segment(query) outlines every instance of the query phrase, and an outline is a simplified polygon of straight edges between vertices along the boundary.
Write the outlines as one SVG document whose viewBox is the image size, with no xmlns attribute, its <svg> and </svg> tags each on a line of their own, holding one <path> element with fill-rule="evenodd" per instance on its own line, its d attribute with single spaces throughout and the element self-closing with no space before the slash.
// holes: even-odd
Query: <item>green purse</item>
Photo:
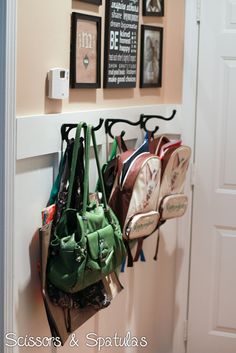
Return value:
<svg viewBox="0 0 236 353">
<path fill-rule="evenodd" d="M 68 194 L 67 205 L 55 230 L 53 239 L 51 242 L 51 253 L 48 260 L 47 273 L 48 280 L 56 287 L 68 293 L 75 293 L 98 281 L 103 277 L 113 272 L 121 265 L 126 253 L 119 222 L 113 212 L 108 206 L 104 189 L 104 184 L 100 168 L 96 141 L 94 132 L 91 126 L 88 126 L 84 123 L 80 123 L 77 128 L 73 152 Z M 85 167 L 83 189 L 83 209 L 79 210 L 70 208 L 73 185 L 75 178 L 76 163 L 79 149 L 81 131 L 83 127 L 85 138 Z M 89 202 L 89 158 L 91 135 L 94 149 L 97 168 L 102 190 L 103 204 L 98 205 L 96 201 Z"/>
</svg>

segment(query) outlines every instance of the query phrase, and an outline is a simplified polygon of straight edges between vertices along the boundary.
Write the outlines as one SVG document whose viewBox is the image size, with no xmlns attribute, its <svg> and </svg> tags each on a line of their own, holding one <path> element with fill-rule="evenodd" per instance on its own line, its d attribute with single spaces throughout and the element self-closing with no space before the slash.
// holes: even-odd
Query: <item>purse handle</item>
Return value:
<svg viewBox="0 0 236 353">
<path fill-rule="evenodd" d="M 107 211 L 108 207 L 109 209 L 108 205 L 105 190 L 104 181 L 100 165 L 96 140 L 95 132 L 91 126 L 90 125 L 92 136 L 92 138 L 95 155 L 96 162 L 97 166 L 98 174 L 99 181 L 101 186 L 102 198 L 104 206 L 104 207 Z"/>
<path fill-rule="evenodd" d="M 77 125 L 75 137 L 74 141 L 74 145 L 73 149 L 71 165 L 71 169 L 69 181 L 68 197 L 67 198 L 66 209 L 70 208 L 71 206 L 72 195 L 74 182 L 75 179 L 76 167 L 77 162 L 78 158 L 79 148 L 81 143 L 80 139 L 82 127 L 84 130 L 84 136 L 86 133 L 86 127 L 87 127 L 86 123 L 82 122 Z"/>
<path fill-rule="evenodd" d="M 90 152 L 91 136 L 92 139 L 94 150 L 99 179 L 101 187 L 103 201 L 105 209 L 108 209 L 108 206 L 105 191 L 104 183 L 99 161 L 95 133 L 93 130 L 92 126 L 82 122 L 77 125 L 74 145 L 72 158 L 71 173 L 69 183 L 69 188 L 68 195 L 67 204 L 66 208 L 70 208 L 73 188 L 73 182 L 75 177 L 77 158 L 78 160 L 78 155 L 80 144 L 80 137 L 82 128 L 84 129 L 85 139 L 85 159 L 84 157 L 85 163 L 84 176 L 83 191 L 83 202 L 82 215 L 84 216 L 86 212 L 89 201 L 89 170 Z"/>
<path fill-rule="evenodd" d="M 96 140 L 95 133 L 91 125 L 88 125 L 86 130 L 85 147 L 85 163 L 84 184 L 83 204 L 83 208 L 82 213 L 84 217 L 87 210 L 87 208 L 89 197 L 89 166 L 90 158 L 89 154 L 90 150 L 91 138 L 92 136 L 92 143 L 93 145 L 96 162 L 98 174 L 98 178 L 101 186 L 102 196 L 104 207 L 107 211 L 108 207 L 105 191 L 104 182 L 101 170 L 100 165 L 98 154 L 97 145 Z"/>
</svg>

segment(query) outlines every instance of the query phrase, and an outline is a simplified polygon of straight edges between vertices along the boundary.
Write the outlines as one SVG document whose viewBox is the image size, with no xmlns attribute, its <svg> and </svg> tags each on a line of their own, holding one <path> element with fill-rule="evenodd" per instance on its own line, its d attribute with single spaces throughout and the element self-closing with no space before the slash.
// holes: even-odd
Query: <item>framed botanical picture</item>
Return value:
<svg viewBox="0 0 236 353">
<path fill-rule="evenodd" d="M 143 25 L 141 27 L 141 56 L 140 61 L 141 65 L 140 70 L 140 88 L 157 87 L 161 87 L 162 81 L 162 59 L 163 37 L 163 28 L 159 27 Z"/>
<path fill-rule="evenodd" d="M 164 16 L 164 0 L 143 0 L 143 16 L 157 16 L 161 17 Z"/>
<path fill-rule="evenodd" d="M 71 88 L 99 88 L 101 85 L 100 73 L 101 39 L 101 18 L 73 12 L 72 14 L 71 33 L 71 42 L 70 65 L 70 84 Z"/>
</svg>

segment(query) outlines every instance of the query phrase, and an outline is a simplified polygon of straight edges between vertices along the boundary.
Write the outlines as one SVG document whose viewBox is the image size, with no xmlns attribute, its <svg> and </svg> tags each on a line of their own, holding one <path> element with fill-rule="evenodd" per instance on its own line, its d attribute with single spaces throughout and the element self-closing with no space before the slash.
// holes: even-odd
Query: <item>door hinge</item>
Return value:
<svg viewBox="0 0 236 353">
<path fill-rule="evenodd" d="M 184 323 L 184 341 L 185 343 L 188 339 L 188 320 L 185 320 Z"/>
<path fill-rule="evenodd" d="M 191 165 L 191 178 L 190 183 L 191 181 L 191 185 L 193 188 L 196 182 L 196 166 L 193 162 Z"/>
<path fill-rule="evenodd" d="M 201 0 L 196 0 L 196 22 L 199 23 L 200 23 L 201 11 Z"/>
</svg>

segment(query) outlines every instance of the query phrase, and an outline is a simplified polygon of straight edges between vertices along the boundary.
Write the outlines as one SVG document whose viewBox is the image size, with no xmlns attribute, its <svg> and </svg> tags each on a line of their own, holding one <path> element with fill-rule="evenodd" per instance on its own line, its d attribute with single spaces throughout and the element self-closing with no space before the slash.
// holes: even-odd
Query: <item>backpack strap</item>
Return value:
<svg viewBox="0 0 236 353">
<path fill-rule="evenodd" d="M 126 145 L 124 140 L 123 139 L 123 134 L 121 133 L 120 135 L 115 137 L 116 141 L 117 141 L 117 145 L 119 149 L 119 151 L 120 153 L 125 152 L 128 150 L 128 149 Z"/>
<path fill-rule="evenodd" d="M 169 138 L 165 135 L 159 135 L 154 138 L 153 139 L 152 132 L 148 132 L 148 136 L 149 152 L 151 153 L 159 156 L 159 153 L 162 146 L 167 143 L 170 142 Z"/>
<path fill-rule="evenodd" d="M 124 242 L 127 252 L 127 267 L 133 267 L 133 258 L 130 247 L 128 241 L 124 240 Z"/>
<path fill-rule="evenodd" d="M 145 261 L 145 259 L 142 247 L 143 247 L 143 244 L 144 238 L 140 238 L 139 240 L 138 238 L 136 253 L 134 257 L 134 260 L 132 261 L 137 262 L 139 259 L 139 257 L 141 261 Z"/>
<path fill-rule="evenodd" d="M 156 248 L 155 253 L 153 258 L 156 262 L 157 261 L 157 257 L 159 248 L 160 236 L 159 232 L 158 231 L 157 237 Z"/>
</svg>

